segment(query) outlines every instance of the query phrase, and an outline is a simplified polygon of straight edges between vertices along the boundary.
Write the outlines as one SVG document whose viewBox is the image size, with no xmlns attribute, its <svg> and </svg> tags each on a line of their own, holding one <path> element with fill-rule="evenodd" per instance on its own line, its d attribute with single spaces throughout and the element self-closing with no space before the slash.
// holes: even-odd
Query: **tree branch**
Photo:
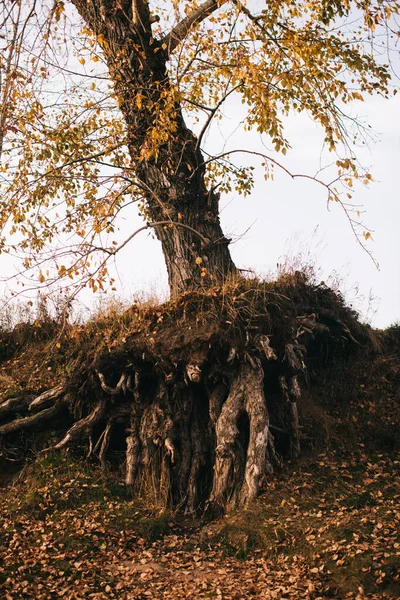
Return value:
<svg viewBox="0 0 400 600">
<path fill-rule="evenodd" d="M 140 232 L 150 228 L 155 228 L 163 226 L 173 226 L 180 227 L 189 231 L 198 237 L 201 241 L 204 246 L 208 246 L 210 244 L 210 240 L 191 227 L 183 223 L 172 221 L 161 221 L 157 222 L 153 222 L 141 227 L 134 232 L 112 252 L 113 255 L 116 254 L 136 236 Z"/>
<path fill-rule="evenodd" d="M 217 103 L 214 108 L 210 109 L 209 108 L 210 112 L 203 127 L 199 134 L 196 144 L 196 151 L 199 149 L 203 138 L 215 115 L 219 109 L 226 100 L 230 95 L 241 87 L 242 87 L 243 83 L 242 82 L 232 88 L 227 92 L 225 94 Z"/>
<path fill-rule="evenodd" d="M 174 27 L 161 41 L 161 45 L 166 44 L 167 48 L 167 55 L 169 56 L 186 36 L 193 25 L 199 24 L 217 9 L 227 2 L 227 0 L 206 0 L 206 1 Z"/>
<path fill-rule="evenodd" d="M 211 157 L 200 164 L 197 168 L 203 168 L 214 161 L 218 161 L 233 154 L 242 153 L 257 156 L 276 166 L 293 179 L 307 179 L 315 182 L 325 188 L 328 193 L 328 201 L 333 200 L 338 203 L 344 212 L 357 242 L 365 252 L 369 255 L 375 266 L 379 269 L 379 265 L 371 252 L 362 241 L 362 237 L 357 231 L 357 227 L 363 224 L 355 220 L 351 215 L 351 211 L 355 208 L 345 203 L 340 197 L 340 194 L 332 186 L 333 182 L 327 183 L 315 176 L 298 173 L 293 173 L 279 162 L 268 155 L 256 151 L 243 149 L 233 149 Z M 192 179 L 196 171 L 194 171 L 191 176 Z"/>
<path fill-rule="evenodd" d="M 177 222 L 170 220 L 165 220 L 146 224 L 135 231 L 117 247 L 112 250 L 105 248 L 93 246 L 88 246 L 87 254 L 93 251 L 100 251 L 107 254 L 106 258 L 99 264 L 91 275 L 78 286 L 74 293 L 70 296 L 70 300 L 74 299 L 77 295 L 85 286 L 90 279 L 93 279 L 96 274 L 101 271 L 109 259 L 117 254 L 123 248 L 135 237 L 141 232 L 151 228 L 164 227 L 168 226 L 172 227 L 176 226 L 187 230 L 199 238 L 203 247 L 208 247 L 210 244 L 217 243 L 217 241 L 208 239 L 195 229 L 183 223 Z"/>
</svg>

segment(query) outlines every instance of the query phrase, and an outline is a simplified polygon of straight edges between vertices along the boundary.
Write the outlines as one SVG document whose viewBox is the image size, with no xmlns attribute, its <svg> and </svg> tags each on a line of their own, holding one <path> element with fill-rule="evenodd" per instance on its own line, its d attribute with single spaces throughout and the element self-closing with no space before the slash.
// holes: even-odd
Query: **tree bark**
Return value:
<svg viewBox="0 0 400 600">
<path fill-rule="evenodd" d="M 186 127 L 177 95 L 173 93 L 166 67 L 168 56 L 166 45 L 153 37 L 148 2 L 144 0 L 114 3 L 106 0 L 72 0 L 87 25 L 96 35 L 103 49 L 120 107 L 127 126 L 127 142 L 135 181 L 142 189 L 147 201 L 145 216 L 149 223 L 168 220 L 172 224 L 155 228 L 157 237 L 161 242 L 167 269 L 171 296 L 175 296 L 186 290 L 220 283 L 237 272 L 228 248 L 229 241 L 222 232 L 219 217 L 219 198 L 215 191 L 206 187 L 204 159 L 195 135 Z M 180 223 L 190 228 L 183 228 L 173 224 Z"/>
</svg>

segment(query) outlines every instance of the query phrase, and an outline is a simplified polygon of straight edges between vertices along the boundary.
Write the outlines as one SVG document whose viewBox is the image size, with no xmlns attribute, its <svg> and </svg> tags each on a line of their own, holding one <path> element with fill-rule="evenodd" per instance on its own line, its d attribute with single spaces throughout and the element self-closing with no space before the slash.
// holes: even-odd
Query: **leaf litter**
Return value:
<svg viewBox="0 0 400 600">
<path fill-rule="evenodd" d="M 365 599 L 398 598 L 400 594 L 400 493 L 399 461 L 396 456 L 363 454 L 362 447 L 359 452 L 345 456 L 324 454 L 299 462 L 271 481 L 265 493 L 245 511 L 238 511 L 211 523 L 171 514 L 132 498 L 114 478 L 67 457 L 48 457 L 35 463 L 11 486 L 0 491 L 0 592 L 4 600 L 17 600 L 25 598 L 77 600 L 91 598 L 96 600 L 191 599 L 237 600 L 250 598 L 323 600 L 333 598 L 361 600 Z"/>
</svg>

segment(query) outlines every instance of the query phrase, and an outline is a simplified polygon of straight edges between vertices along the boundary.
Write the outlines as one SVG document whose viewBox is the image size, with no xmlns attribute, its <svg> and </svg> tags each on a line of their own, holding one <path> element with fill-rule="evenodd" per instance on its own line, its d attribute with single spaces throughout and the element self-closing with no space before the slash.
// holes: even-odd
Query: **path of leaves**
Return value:
<svg viewBox="0 0 400 600">
<path fill-rule="evenodd" d="M 36 464 L 25 481 L 0 494 L 0 598 L 18 600 L 28 598 L 77 600 L 91 598 L 99 600 L 190 599 L 214 598 L 224 600 L 288 598 L 315 600 L 335 599 L 398 598 L 400 589 L 400 490 L 399 461 L 382 455 L 371 458 L 359 453 L 346 459 L 321 457 L 272 482 L 266 494 L 249 510 L 209 525 L 173 520 L 168 515 L 152 512 L 128 498 L 123 488 L 81 464 L 78 469 L 69 459 L 47 458 Z"/>
</svg>

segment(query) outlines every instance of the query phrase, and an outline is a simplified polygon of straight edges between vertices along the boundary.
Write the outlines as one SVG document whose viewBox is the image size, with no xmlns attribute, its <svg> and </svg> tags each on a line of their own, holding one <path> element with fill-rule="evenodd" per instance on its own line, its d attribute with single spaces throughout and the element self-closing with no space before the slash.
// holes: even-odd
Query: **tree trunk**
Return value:
<svg viewBox="0 0 400 600">
<path fill-rule="evenodd" d="M 96 35 L 103 49 L 120 107 L 127 126 L 127 142 L 131 159 L 132 178 L 141 188 L 147 200 L 145 216 L 149 223 L 170 221 L 169 225 L 155 227 L 156 235 L 161 242 L 168 273 L 171 295 L 175 296 L 186 290 L 220 283 L 237 272 L 228 248 L 229 241 L 222 232 L 219 217 L 219 198 L 215 191 L 206 187 L 204 160 L 195 135 L 186 127 L 182 114 L 177 93 L 172 90 L 166 69 L 167 53 L 160 43 L 152 37 L 148 2 L 120 2 L 116 8 L 113 3 L 101 0 L 88 3 L 84 0 L 72 0 L 87 25 Z"/>
</svg>

